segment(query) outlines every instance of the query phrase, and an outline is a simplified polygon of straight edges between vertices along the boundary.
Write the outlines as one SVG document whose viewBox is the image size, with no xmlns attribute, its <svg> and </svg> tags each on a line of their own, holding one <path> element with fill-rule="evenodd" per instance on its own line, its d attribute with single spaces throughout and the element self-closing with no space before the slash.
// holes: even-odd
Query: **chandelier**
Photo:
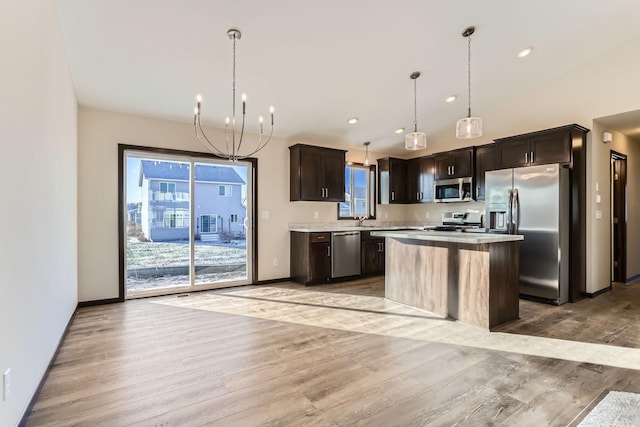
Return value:
<svg viewBox="0 0 640 427">
<path fill-rule="evenodd" d="M 418 150 L 425 149 L 427 145 L 426 142 L 426 134 L 423 132 L 418 132 L 417 127 L 417 78 L 421 75 L 419 71 L 415 71 L 409 76 L 414 82 L 414 132 L 407 133 L 405 136 L 405 149 L 410 150 Z"/>
<path fill-rule="evenodd" d="M 462 36 L 468 39 L 468 98 L 468 117 L 458 120 L 456 127 L 456 138 L 463 139 L 467 139 L 476 138 L 482 136 L 482 119 L 478 117 L 472 117 L 471 114 L 471 36 L 475 31 L 475 27 L 471 26 L 463 31 Z"/>
<path fill-rule="evenodd" d="M 225 147 L 219 146 L 208 138 L 201 125 L 201 119 L 202 95 L 196 95 L 196 106 L 194 110 L 194 127 L 196 136 L 199 142 L 208 150 L 217 156 L 227 158 L 233 162 L 252 156 L 264 148 L 269 142 L 273 134 L 274 120 L 274 107 L 270 106 L 270 129 L 267 139 L 264 138 L 264 119 L 261 115 L 259 118 L 259 138 L 252 151 L 242 154 L 241 150 L 243 142 L 245 126 L 246 106 L 246 94 L 242 94 L 242 118 L 239 127 L 239 136 L 235 135 L 237 126 L 236 119 L 236 41 L 241 38 L 241 32 L 236 29 L 231 29 L 226 32 L 228 36 L 233 42 L 233 74 L 232 97 L 232 116 L 225 119 Z"/>
</svg>

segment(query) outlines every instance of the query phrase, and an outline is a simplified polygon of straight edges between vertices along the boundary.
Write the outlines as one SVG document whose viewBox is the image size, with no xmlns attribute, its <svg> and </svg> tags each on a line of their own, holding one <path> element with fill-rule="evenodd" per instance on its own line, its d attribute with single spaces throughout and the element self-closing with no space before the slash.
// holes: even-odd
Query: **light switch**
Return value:
<svg viewBox="0 0 640 427">
<path fill-rule="evenodd" d="M 601 196 L 602 195 L 598 194 L 596 196 L 596 203 L 599 203 L 597 204 L 601 203 Z"/>
<path fill-rule="evenodd" d="M 603 219 L 602 218 L 602 211 L 600 210 L 596 210 L 595 213 L 595 218 L 599 220 Z"/>
</svg>

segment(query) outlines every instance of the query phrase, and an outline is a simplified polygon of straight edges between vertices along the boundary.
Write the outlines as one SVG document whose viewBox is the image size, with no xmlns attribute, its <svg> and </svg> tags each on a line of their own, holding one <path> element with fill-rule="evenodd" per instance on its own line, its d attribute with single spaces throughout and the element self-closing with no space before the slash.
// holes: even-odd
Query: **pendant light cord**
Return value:
<svg viewBox="0 0 640 427">
<path fill-rule="evenodd" d="M 413 79 L 414 81 L 414 132 L 418 133 L 417 132 L 417 77 Z"/>
<path fill-rule="evenodd" d="M 236 38 L 234 35 L 233 40 L 233 51 L 232 82 L 232 111 L 233 119 L 235 119 L 236 105 Z"/>
<path fill-rule="evenodd" d="M 468 117 L 471 117 L 471 35 L 470 35 L 466 38 L 468 38 Z"/>
</svg>

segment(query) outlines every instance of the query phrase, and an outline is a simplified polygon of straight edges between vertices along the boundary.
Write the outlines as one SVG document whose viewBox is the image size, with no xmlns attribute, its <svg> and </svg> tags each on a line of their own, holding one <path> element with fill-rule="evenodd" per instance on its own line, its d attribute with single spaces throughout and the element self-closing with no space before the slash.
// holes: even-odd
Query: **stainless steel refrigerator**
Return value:
<svg viewBox="0 0 640 427">
<path fill-rule="evenodd" d="M 522 296 L 560 305 L 568 301 L 569 289 L 570 185 L 569 170 L 557 164 L 552 164 L 486 172 L 485 181 L 485 220 L 487 231 L 493 232 L 525 235 L 520 245 L 519 291 Z"/>
</svg>

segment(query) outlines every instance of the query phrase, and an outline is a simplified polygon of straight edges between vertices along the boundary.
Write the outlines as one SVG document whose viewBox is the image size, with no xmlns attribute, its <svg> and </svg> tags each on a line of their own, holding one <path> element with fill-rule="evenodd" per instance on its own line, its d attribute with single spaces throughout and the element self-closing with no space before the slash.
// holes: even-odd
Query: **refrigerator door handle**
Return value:
<svg viewBox="0 0 640 427">
<path fill-rule="evenodd" d="M 512 230 L 513 208 L 513 193 L 511 189 L 509 189 L 508 192 L 508 198 L 507 219 L 506 223 L 507 227 L 507 230 L 506 230 L 508 234 L 513 234 Z"/>
<path fill-rule="evenodd" d="M 512 207 L 513 211 L 513 223 L 512 230 L 513 230 L 512 234 L 518 234 L 519 228 L 519 222 L 520 212 L 519 199 L 518 190 L 514 189 L 512 193 L 513 195 Z"/>
</svg>

